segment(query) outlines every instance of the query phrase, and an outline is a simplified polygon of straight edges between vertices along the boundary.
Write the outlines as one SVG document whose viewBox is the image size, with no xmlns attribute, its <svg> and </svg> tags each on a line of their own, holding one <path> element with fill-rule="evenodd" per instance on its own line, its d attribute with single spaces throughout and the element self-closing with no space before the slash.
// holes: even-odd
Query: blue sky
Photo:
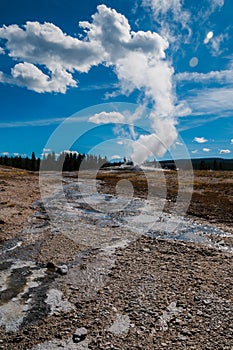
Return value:
<svg viewBox="0 0 233 350">
<path fill-rule="evenodd" d="M 53 149 L 57 154 L 64 149 L 75 149 L 80 152 L 100 153 L 114 159 L 125 155 L 140 163 L 147 158 L 212 157 L 233 158 L 233 26 L 232 22 L 233 10 L 232 0 L 203 0 L 198 2 L 185 0 L 120 0 L 114 1 L 76 0 L 6 1 L 0 0 L 0 96 L 1 100 L 0 115 L 0 154 L 30 154 L 35 150 L 37 157 Z"/>
</svg>

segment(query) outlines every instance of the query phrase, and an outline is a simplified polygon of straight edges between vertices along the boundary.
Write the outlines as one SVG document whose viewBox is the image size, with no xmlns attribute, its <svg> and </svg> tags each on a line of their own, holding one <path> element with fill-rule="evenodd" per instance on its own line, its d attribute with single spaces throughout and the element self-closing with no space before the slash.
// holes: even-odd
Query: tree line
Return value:
<svg viewBox="0 0 233 350">
<path fill-rule="evenodd" d="M 58 156 L 53 152 L 43 156 L 43 158 L 36 158 L 35 154 L 33 151 L 31 157 L 13 156 L 3 155 L 5 156 L 0 156 L 0 165 L 3 165 L 23 169 L 31 171 L 39 171 L 40 169 L 52 171 L 53 170 L 72 171 L 76 171 L 80 169 L 80 167 L 85 170 L 92 169 L 98 169 L 107 162 L 107 158 L 99 156 L 87 154 L 87 155 L 74 152 L 63 152 Z"/>
<path fill-rule="evenodd" d="M 3 155 L 5 156 L 0 156 L 0 165 L 3 165 L 18 168 L 33 171 L 39 171 L 40 169 L 49 170 L 78 171 L 80 168 L 84 170 L 99 169 L 104 166 L 105 168 L 114 166 L 118 166 L 126 163 L 126 161 L 122 162 L 118 161 L 114 162 L 108 162 L 108 158 L 89 154 L 86 155 L 75 152 L 63 152 L 58 156 L 53 152 L 43 156 L 43 158 L 36 158 L 35 154 L 33 151 L 31 157 L 13 156 Z M 174 170 L 177 168 L 187 170 L 193 169 L 196 170 L 233 170 L 233 159 L 211 158 L 202 158 L 198 159 L 191 159 L 191 164 L 189 160 L 181 159 L 176 161 L 172 160 L 162 161 L 158 162 L 155 160 L 152 162 L 148 162 L 147 165 L 155 167 L 161 167 L 161 168 Z"/>
<path fill-rule="evenodd" d="M 222 170 L 226 171 L 233 170 L 233 159 L 213 158 L 198 158 L 189 160 L 184 159 L 180 159 L 175 161 L 174 160 L 164 161 L 160 161 L 160 166 L 165 169 L 175 170 L 177 168 L 185 170 L 214 170 L 212 171 Z"/>
</svg>

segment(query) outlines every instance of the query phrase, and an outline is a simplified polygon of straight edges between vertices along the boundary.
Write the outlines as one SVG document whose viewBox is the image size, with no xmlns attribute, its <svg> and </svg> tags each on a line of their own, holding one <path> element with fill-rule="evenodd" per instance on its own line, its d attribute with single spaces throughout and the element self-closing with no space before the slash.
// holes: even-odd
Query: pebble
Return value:
<svg viewBox="0 0 233 350">
<path fill-rule="evenodd" d="M 56 272 L 61 275 L 65 275 L 67 274 L 69 269 L 67 265 L 58 265 L 56 268 Z"/>
<path fill-rule="evenodd" d="M 87 334 L 87 329 L 83 327 L 79 328 L 78 327 L 73 335 L 73 341 L 74 343 L 78 343 L 82 341 L 86 338 Z"/>
</svg>

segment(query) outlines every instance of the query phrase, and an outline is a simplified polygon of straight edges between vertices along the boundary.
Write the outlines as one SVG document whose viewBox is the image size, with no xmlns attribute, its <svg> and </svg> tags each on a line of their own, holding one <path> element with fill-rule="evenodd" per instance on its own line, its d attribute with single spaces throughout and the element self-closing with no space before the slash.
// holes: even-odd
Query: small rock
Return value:
<svg viewBox="0 0 233 350">
<path fill-rule="evenodd" d="M 55 269 L 55 264 L 53 262 L 49 262 L 46 264 L 46 268 L 51 269 Z"/>
<path fill-rule="evenodd" d="M 176 325 L 177 324 L 181 324 L 182 322 L 182 320 L 177 318 L 175 320 Z"/>
<path fill-rule="evenodd" d="M 148 248 L 143 248 L 143 251 L 146 252 L 150 252 L 150 249 Z"/>
<path fill-rule="evenodd" d="M 67 265 L 59 265 L 58 267 L 57 265 L 56 272 L 59 273 L 61 275 L 66 275 L 68 273 L 68 269 L 69 270 Z"/>
<path fill-rule="evenodd" d="M 183 335 L 179 335 L 178 339 L 182 341 L 185 341 L 187 338 Z"/>
<path fill-rule="evenodd" d="M 86 338 L 87 334 L 87 329 L 83 327 L 79 328 L 78 327 L 73 335 L 73 342 L 76 343 L 83 341 Z"/>
<path fill-rule="evenodd" d="M 187 328 L 183 328 L 181 331 L 181 334 L 185 336 L 190 336 L 191 334 L 191 333 Z"/>
</svg>

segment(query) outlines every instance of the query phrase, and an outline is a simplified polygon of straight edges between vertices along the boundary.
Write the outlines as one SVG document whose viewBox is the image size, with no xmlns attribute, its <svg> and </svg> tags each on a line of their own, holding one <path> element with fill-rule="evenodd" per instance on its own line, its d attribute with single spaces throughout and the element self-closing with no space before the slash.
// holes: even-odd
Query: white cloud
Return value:
<svg viewBox="0 0 233 350">
<path fill-rule="evenodd" d="M 86 22 L 80 22 L 80 26 L 85 30 L 85 37 L 81 40 L 70 36 L 63 33 L 61 29 L 51 23 L 28 22 L 22 28 L 17 25 L 3 26 L 0 30 L 0 38 L 6 39 L 6 47 L 9 52 L 9 56 L 16 60 L 21 60 L 12 70 L 12 77 L 8 79 L 10 83 L 26 87 L 37 92 L 65 92 L 68 86 L 78 86 L 72 75 L 74 71 L 83 72 L 87 73 L 90 68 L 99 64 L 103 64 L 110 66 L 114 65 L 119 79 L 122 79 L 122 74 L 131 59 L 136 62 L 141 63 L 148 68 L 155 65 L 160 60 L 165 58 L 164 50 L 168 48 L 168 43 L 157 33 L 139 31 L 134 33 L 131 29 L 127 19 L 122 15 L 104 5 L 99 5 L 97 11 L 92 17 L 92 23 Z M 131 64 L 129 75 L 128 73 L 124 80 L 124 88 L 126 80 L 131 85 L 131 89 L 145 87 L 146 84 L 138 83 Z M 40 64 L 40 69 L 36 66 Z M 41 70 L 43 66 L 44 71 Z"/>
<path fill-rule="evenodd" d="M 146 98 L 152 101 L 157 117 L 175 115 L 175 107 L 176 101 L 173 88 L 173 69 L 166 59 L 165 51 L 168 47 L 168 42 L 157 33 L 149 31 L 145 32 L 141 31 L 133 32 L 126 18 L 122 15 L 104 5 L 100 5 L 97 12 L 92 17 L 92 23 L 81 21 L 80 26 L 84 29 L 86 37 L 82 40 L 76 39 L 63 33 L 61 29 L 50 23 L 27 22 L 23 29 L 17 25 L 5 26 L 0 29 L 0 37 L 7 40 L 6 46 L 12 58 L 23 60 L 25 63 L 18 63 L 12 70 L 12 78 L 10 82 L 22 86 L 26 86 L 30 89 L 39 92 L 55 91 L 64 93 L 67 87 L 77 85 L 72 76 L 72 71 L 87 72 L 93 66 L 101 63 L 110 66 L 114 66 L 122 92 L 126 94 L 138 89 L 144 91 Z M 35 65 L 45 66 L 48 72 L 47 75 Z M 179 111 L 182 114 L 182 108 L 178 107 Z"/>
<path fill-rule="evenodd" d="M 212 9 L 212 11 L 214 11 L 218 8 L 220 8 L 224 6 L 224 1 L 226 0 L 209 0 L 210 5 Z"/>
<path fill-rule="evenodd" d="M 183 27 L 186 27 L 188 22 L 190 18 L 190 16 L 189 12 L 182 9 L 182 1 L 180 0 L 143 0 L 142 2 L 143 6 L 150 7 L 151 7 L 155 18 L 158 22 L 162 18 L 164 19 L 166 14 L 171 13 L 174 21 L 179 22 L 181 23 Z"/>
<path fill-rule="evenodd" d="M 202 82 L 200 83 L 216 82 L 225 84 L 226 83 L 233 83 L 233 69 L 228 69 L 230 70 L 215 71 L 211 71 L 207 73 L 189 72 L 187 72 L 179 73 L 175 75 L 175 79 L 178 81 L 188 81 L 198 83 Z"/>
<path fill-rule="evenodd" d="M 41 24 L 37 22 L 27 22 L 25 26 L 21 28 L 17 25 L 3 26 L 0 30 L 0 37 L 7 40 L 6 47 L 9 51 L 9 56 L 16 60 L 24 61 L 16 65 L 12 69 L 12 76 L 5 79 L 5 82 L 14 83 L 20 86 L 24 86 L 31 90 L 38 92 L 52 92 L 50 91 L 65 93 L 67 87 L 77 85 L 70 72 L 76 70 L 83 72 L 88 71 L 92 63 L 94 63 L 93 56 L 96 52 L 92 46 L 77 39 L 66 35 L 57 27 L 50 23 Z M 47 73 L 46 74 L 34 65 L 40 65 L 44 67 Z"/>
<path fill-rule="evenodd" d="M 3 84 L 4 80 L 4 76 L 3 72 L 0 71 L 0 82 L 2 82 Z"/>
<path fill-rule="evenodd" d="M 51 77 L 45 74 L 39 69 L 34 65 L 30 63 L 25 62 L 23 63 L 19 63 L 14 66 L 11 71 L 12 75 L 12 82 L 15 81 L 17 86 L 22 86 L 26 87 L 30 90 L 35 91 L 39 93 L 44 92 L 56 92 L 65 93 L 69 85 L 74 87 L 78 85 L 73 79 L 71 74 L 66 71 L 62 70 L 56 70 L 52 73 Z"/>
<path fill-rule="evenodd" d="M 198 150 L 192 150 L 191 153 L 196 154 L 198 153 Z"/>
<path fill-rule="evenodd" d="M 221 48 L 222 43 L 227 39 L 228 39 L 228 35 L 226 32 L 225 34 L 221 34 L 215 37 L 211 40 L 211 52 L 213 56 L 217 56 L 221 54 L 224 51 Z"/>
<path fill-rule="evenodd" d="M 206 138 L 202 137 L 195 137 L 194 140 L 195 142 L 200 143 L 204 143 L 208 141 Z"/>
<path fill-rule="evenodd" d="M 119 14 L 114 10 L 101 6 L 98 13 L 93 16 L 93 24 L 83 23 L 81 25 L 89 30 L 88 37 L 92 40 L 100 42 L 105 49 L 107 64 L 114 65 L 121 89 L 123 93 L 127 94 L 131 93 L 134 89 L 144 91 L 145 97 L 152 102 L 153 110 L 150 117 L 152 126 L 154 131 L 159 132 L 158 136 L 162 141 L 164 136 L 166 145 L 169 137 L 169 145 L 173 143 L 177 135 L 174 126 L 176 122 L 174 117 L 178 111 L 183 114 L 183 105 L 176 106 L 176 96 L 174 95 L 173 78 L 174 71 L 169 62 L 165 60 L 166 56 L 165 51 L 168 47 L 168 42 L 157 33 L 147 32 L 130 32 L 130 28 L 128 22 L 125 17 Z M 166 134 L 163 129 L 168 124 L 171 126 L 172 132 L 169 136 L 169 128 Z M 147 140 L 145 135 L 145 138 L 140 137 L 140 144 Z M 147 144 L 143 151 L 147 150 L 150 154 L 149 144 Z M 133 155 L 136 162 L 137 151 Z M 152 147 L 155 152 L 158 148 Z M 135 144 L 136 149 L 138 144 Z M 161 148 L 159 152 L 161 155 Z"/>
<path fill-rule="evenodd" d="M 58 27 L 51 23 L 46 23 L 42 24 L 38 22 L 28 22 L 21 28 L 16 24 L 0 28 L 0 37 L 7 40 L 6 48 L 10 51 L 9 56 L 16 59 L 20 59 L 31 63 L 45 65 L 49 70 L 53 71 L 57 68 L 71 70 L 75 69 L 81 72 L 87 72 L 91 66 L 99 63 L 100 49 L 97 45 L 80 40 L 67 35 Z"/>
<path fill-rule="evenodd" d="M 1 46 L 0 48 L 0 54 L 4 54 L 5 52 L 3 48 Z"/>
<path fill-rule="evenodd" d="M 182 104 L 178 105 L 174 90 L 173 80 L 174 72 L 173 68 L 165 53 L 169 45 L 168 41 L 162 36 L 155 32 L 147 31 L 132 31 L 127 18 L 116 11 L 104 5 L 97 6 L 97 11 L 92 17 L 92 22 L 79 22 L 80 27 L 84 29 L 84 35 L 82 40 L 67 35 L 58 27 L 50 23 L 27 22 L 22 28 L 17 25 L 3 26 L 0 30 L 0 35 L 6 42 L 5 46 L 13 60 L 20 61 L 12 69 L 12 75 L 8 77 L 1 76 L 0 78 L 6 82 L 26 87 L 37 92 L 58 92 L 65 93 L 67 88 L 78 86 L 73 75 L 75 71 L 87 74 L 91 67 L 102 64 L 114 70 L 119 81 L 119 86 L 122 93 L 128 94 L 137 89 L 144 93 L 144 101 L 151 103 L 153 111 L 150 117 L 152 127 L 164 144 L 169 146 L 175 141 L 177 134 L 175 128 L 177 115 L 185 115 L 191 112 Z M 176 19 L 185 24 L 186 14 L 181 8 L 181 1 L 173 0 L 167 9 L 163 0 L 159 12 L 171 11 Z M 154 1 L 154 7 L 158 2 Z M 168 131 L 164 131 L 168 125 Z M 158 153 L 161 154 L 161 147 Z"/>
<path fill-rule="evenodd" d="M 40 126 L 44 126 L 49 125 L 56 124 L 60 123 L 64 121 L 64 118 L 53 118 L 49 119 L 41 119 L 28 121 L 24 121 L 4 122 L 0 122 L 0 128 L 10 128 L 21 127 Z"/>
<path fill-rule="evenodd" d="M 187 102 L 193 111 L 193 115 L 213 115 L 217 118 L 232 116 L 233 104 L 233 88 L 229 87 L 224 87 L 222 88 L 218 88 L 208 89 L 208 88 L 200 90 L 193 90 L 192 95 L 187 97 Z"/>
<path fill-rule="evenodd" d="M 66 123 L 68 123 L 73 124 L 78 123 L 81 121 L 86 121 L 87 119 L 86 117 L 82 117 L 78 116 L 79 117 L 69 117 L 68 119 L 66 118 L 57 118 L 43 119 L 39 119 L 24 121 L 17 121 L 11 122 L 13 121 L 4 122 L 0 122 L 0 128 L 8 128 L 23 127 L 44 126 L 58 124 L 62 123 L 65 119 Z"/>
<path fill-rule="evenodd" d="M 2 152 L 0 153 L 4 156 L 9 156 L 10 153 L 8 152 Z"/>
<path fill-rule="evenodd" d="M 232 152 L 228 149 L 221 149 L 219 153 L 222 154 L 228 154 Z"/>
<path fill-rule="evenodd" d="M 114 89 L 118 87 L 118 85 L 110 82 L 104 82 L 106 83 L 92 84 L 91 84 L 83 86 L 79 86 L 79 91 L 95 91 L 99 90 Z M 114 98 L 114 93 L 112 93 L 112 94 Z M 118 95 L 120 94 L 118 90 Z M 104 94 L 106 95 L 109 93 Z M 111 93 L 108 94 L 111 95 Z"/>
<path fill-rule="evenodd" d="M 91 122 L 96 124 L 100 124 L 117 123 L 123 123 L 125 120 L 125 116 L 118 112 L 107 112 L 103 111 L 103 112 L 96 114 L 92 116 L 88 119 L 90 123 Z"/>
<path fill-rule="evenodd" d="M 231 139 L 231 144 L 233 144 L 233 139 Z"/>
<path fill-rule="evenodd" d="M 117 141 L 117 144 L 122 145 L 125 143 L 122 141 Z"/>
<path fill-rule="evenodd" d="M 212 150 L 208 148 L 203 148 L 203 150 L 202 148 L 203 152 L 210 152 Z"/>
<path fill-rule="evenodd" d="M 210 18 L 211 14 L 217 11 L 221 10 L 221 9 L 224 5 L 224 0 L 208 0 L 209 4 L 206 5 L 208 6 L 202 7 L 200 11 L 198 11 L 197 16 L 197 20 L 199 20 L 199 22 L 205 23 Z"/>
</svg>

